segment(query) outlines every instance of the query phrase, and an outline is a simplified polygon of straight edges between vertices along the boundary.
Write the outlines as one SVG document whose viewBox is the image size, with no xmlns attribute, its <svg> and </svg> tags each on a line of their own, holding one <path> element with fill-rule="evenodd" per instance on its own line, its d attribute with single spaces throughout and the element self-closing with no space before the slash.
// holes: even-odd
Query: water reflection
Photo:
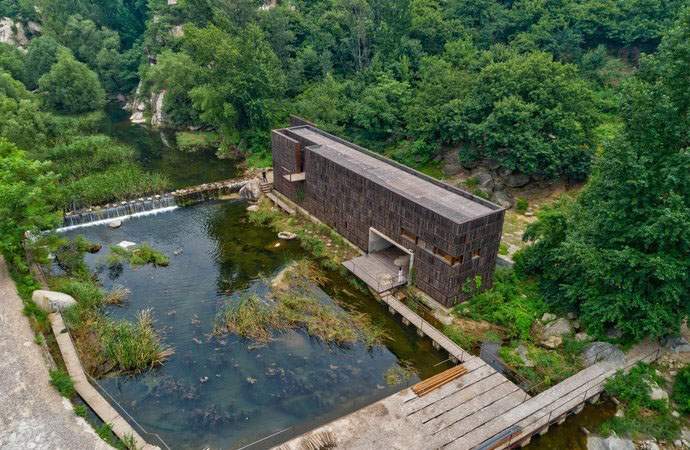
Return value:
<svg viewBox="0 0 690 450">
<path fill-rule="evenodd" d="M 108 314 L 116 318 L 133 318 L 140 309 L 152 308 L 157 327 L 176 352 L 162 368 L 136 377 L 113 377 L 102 380 L 100 384 L 146 428 L 159 434 L 174 448 L 237 448 L 277 432 L 277 437 L 261 442 L 255 449 L 270 446 L 322 423 L 352 411 L 446 368 L 445 355 L 435 351 L 428 340 L 417 337 L 413 329 L 404 327 L 370 296 L 357 290 L 337 273 L 329 273 L 329 282 L 317 291 L 323 299 L 345 310 L 365 313 L 391 337 L 384 344 L 370 348 L 359 342 L 345 348 L 326 344 L 298 329 L 279 334 L 267 345 L 259 345 L 233 335 L 213 335 L 214 319 L 225 303 L 237 301 L 246 291 L 266 295 L 267 281 L 290 262 L 305 256 L 296 241 L 278 242 L 273 231 L 247 223 L 244 204 L 239 202 L 215 202 L 179 209 L 169 213 L 126 221 L 120 229 L 97 226 L 74 231 L 71 235 L 81 234 L 104 245 L 100 254 L 86 256 L 89 266 L 96 267 L 107 252 L 108 246 L 122 241 L 147 242 L 171 257 L 170 266 L 165 268 L 144 267 L 135 269 L 125 266 L 120 273 L 100 273 L 104 286 L 123 285 L 133 291 L 125 306 L 109 308 Z M 391 385 L 386 380 L 386 372 L 397 367 L 410 369 L 414 375 Z"/>
</svg>

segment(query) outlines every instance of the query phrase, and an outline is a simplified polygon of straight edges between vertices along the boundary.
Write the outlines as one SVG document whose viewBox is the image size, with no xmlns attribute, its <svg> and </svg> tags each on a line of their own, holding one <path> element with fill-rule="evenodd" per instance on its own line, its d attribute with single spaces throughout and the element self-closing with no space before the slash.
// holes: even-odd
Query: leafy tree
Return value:
<svg viewBox="0 0 690 450">
<path fill-rule="evenodd" d="M 25 58 L 23 53 L 16 48 L 8 44 L 0 43 L 0 69 L 7 71 L 12 77 L 18 80 L 24 80 L 24 70 Z"/>
<path fill-rule="evenodd" d="M 21 242 L 25 233 L 29 231 L 34 232 L 56 226 L 59 217 L 53 211 L 53 205 L 56 198 L 56 176 L 49 170 L 49 164 L 31 160 L 25 154 L 13 144 L 0 137 L 0 250 L 6 255 L 13 257 L 13 263 L 19 263 L 21 251 Z"/>
<path fill-rule="evenodd" d="M 60 45 L 52 36 L 41 36 L 31 40 L 28 49 L 24 66 L 25 73 L 24 78 L 29 88 L 34 89 L 38 87 L 38 82 L 39 78 L 48 72 L 53 65 L 57 62 Z"/>
<path fill-rule="evenodd" d="M 606 146 L 597 162 L 590 182 L 573 207 L 549 210 L 527 231 L 526 238 L 537 241 L 518 257 L 518 267 L 539 277 L 548 298 L 561 307 L 578 310 L 584 323 L 593 331 L 601 333 L 606 326 L 614 325 L 630 337 L 638 339 L 647 335 L 660 336 L 676 331 L 690 311 L 690 206 L 690 137 L 687 125 L 690 108 L 687 86 L 681 83 L 689 76 L 679 67 L 687 67 L 690 62 L 688 48 L 690 11 L 686 11 L 679 21 L 663 40 L 659 56 L 645 62 L 644 76 L 627 82 L 624 89 L 625 99 L 622 111 L 626 124 L 622 135 Z"/>
<path fill-rule="evenodd" d="M 67 51 L 61 51 L 58 57 L 58 61 L 54 64 L 49 72 L 41 77 L 38 82 L 39 88 L 49 106 L 61 112 L 75 114 L 96 110 L 103 107 L 105 102 L 105 92 L 100 83 L 97 75 L 84 64 L 79 62 Z"/>
<path fill-rule="evenodd" d="M 410 100 L 410 87 L 408 83 L 398 81 L 387 75 L 381 75 L 376 82 L 364 87 L 358 100 L 352 103 L 350 114 L 353 126 L 358 129 L 365 139 L 371 140 L 384 141 L 394 137 L 398 137 L 402 135 L 405 126 L 404 115 Z"/>
</svg>

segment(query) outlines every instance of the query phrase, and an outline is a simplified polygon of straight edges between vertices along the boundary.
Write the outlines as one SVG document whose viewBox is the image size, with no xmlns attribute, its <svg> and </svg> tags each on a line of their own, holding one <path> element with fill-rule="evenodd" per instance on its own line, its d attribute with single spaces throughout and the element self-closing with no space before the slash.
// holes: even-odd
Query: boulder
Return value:
<svg viewBox="0 0 690 450">
<path fill-rule="evenodd" d="M 254 212 L 259 210 L 259 206 L 257 205 L 251 205 L 246 208 L 248 210 L 246 211 Z"/>
<path fill-rule="evenodd" d="M 610 339 L 618 339 L 622 338 L 623 334 L 621 330 L 615 328 L 611 328 L 606 331 L 606 336 Z"/>
<path fill-rule="evenodd" d="M 543 347 L 551 349 L 555 349 L 561 346 L 563 341 L 562 337 L 560 336 L 551 336 L 545 339 L 542 339 L 541 344 Z"/>
<path fill-rule="evenodd" d="M 125 249 L 136 246 L 136 243 L 129 241 L 122 241 L 117 244 L 117 246 L 118 246 Z"/>
<path fill-rule="evenodd" d="M 611 436 L 607 438 L 593 435 L 589 435 L 587 438 L 587 450 L 635 450 L 635 446 L 631 440 L 619 438 L 615 436 Z"/>
<path fill-rule="evenodd" d="M 656 383 L 651 381 L 646 381 L 646 383 L 650 389 L 650 398 L 653 400 L 659 400 L 668 401 L 669 397 L 668 393 L 663 389 Z"/>
<path fill-rule="evenodd" d="M 108 227 L 112 229 L 120 228 L 122 225 L 122 221 L 120 220 L 116 220 L 109 223 L 108 222 Z"/>
<path fill-rule="evenodd" d="M 554 320 L 558 317 L 554 314 L 550 313 L 546 312 L 548 313 L 544 313 L 541 319 L 541 323 L 546 323 Z"/>
<path fill-rule="evenodd" d="M 259 199 L 261 195 L 260 184 L 258 180 L 252 180 L 244 185 L 239 192 L 240 198 L 250 201 L 255 201 Z"/>
<path fill-rule="evenodd" d="M 493 179 L 490 173 L 482 171 L 480 171 L 473 176 L 477 181 L 479 188 L 490 193 L 493 189 L 494 185 Z"/>
<path fill-rule="evenodd" d="M 575 340 L 578 341 L 587 341 L 591 339 L 591 335 L 590 337 L 586 332 L 580 332 L 575 334 Z"/>
<path fill-rule="evenodd" d="M 623 362 L 625 359 L 625 355 L 619 348 L 612 344 L 605 342 L 597 341 L 588 345 L 583 351 L 581 355 L 585 366 L 590 366 L 600 361 L 612 361 Z"/>
<path fill-rule="evenodd" d="M 278 233 L 278 238 L 284 240 L 292 240 L 297 238 L 297 236 L 295 233 L 284 231 Z"/>
<path fill-rule="evenodd" d="M 686 353 L 690 352 L 690 344 L 684 337 L 680 336 L 672 336 L 666 338 L 664 344 L 667 349 L 674 353 Z"/>
<path fill-rule="evenodd" d="M 509 209 L 513 207 L 514 203 L 514 199 L 509 194 L 501 190 L 497 190 L 499 191 L 494 191 L 492 197 L 492 201 L 497 204 L 504 208 Z"/>
<path fill-rule="evenodd" d="M 522 174 L 518 172 L 514 172 L 507 176 L 504 180 L 505 184 L 510 187 L 514 188 L 523 187 L 528 184 L 530 180 L 529 176 Z"/>
<path fill-rule="evenodd" d="M 534 367 L 535 365 L 533 361 L 529 359 L 528 354 L 528 350 L 524 345 L 520 344 L 516 349 L 515 351 L 522 361 L 524 366 L 527 367 Z"/>
<path fill-rule="evenodd" d="M 0 20 L 0 43 L 7 44 L 17 48 L 23 49 L 27 46 L 29 41 L 24 32 L 23 25 L 19 22 L 14 22 L 11 18 L 5 17 Z"/>
<path fill-rule="evenodd" d="M 660 450 L 660 449 L 659 445 L 655 442 L 651 440 L 649 440 L 641 442 L 640 448 L 644 450 Z"/>
<path fill-rule="evenodd" d="M 569 334 L 573 332 L 572 326 L 568 320 L 564 318 L 559 318 L 547 324 L 544 328 L 542 335 L 545 339 L 552 336 L 561 336 Z"/>
<path fill-rule="evenodd" d="M 39 308 L 48 313 L 51 313 L 64 310 L 76 304 L 76 300 L 71 296 L 67 294 L 59 292 L 46 290 L 35 290 L 32 294 L 32 300 L 36 303 Z"/>
</svg>

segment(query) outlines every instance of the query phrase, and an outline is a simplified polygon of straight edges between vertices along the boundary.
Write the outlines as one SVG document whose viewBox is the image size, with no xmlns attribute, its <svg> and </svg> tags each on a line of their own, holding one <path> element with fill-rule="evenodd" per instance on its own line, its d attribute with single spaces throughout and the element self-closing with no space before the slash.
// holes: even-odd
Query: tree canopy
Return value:
<svg viewBox="0 0 690 450">
<path fill-rule="evenodd" d="M 78 61 L 66 50 L 59 53 L 57 61 L 46 74 L 41 77 L 38 82 L 39 89 L 48 105 L 60 112 L 76 114 L 95 110 L 103 107 L 105 102 L 105 93 L 95 72 L 89 69 L 87 65 Z"/>
</svg>

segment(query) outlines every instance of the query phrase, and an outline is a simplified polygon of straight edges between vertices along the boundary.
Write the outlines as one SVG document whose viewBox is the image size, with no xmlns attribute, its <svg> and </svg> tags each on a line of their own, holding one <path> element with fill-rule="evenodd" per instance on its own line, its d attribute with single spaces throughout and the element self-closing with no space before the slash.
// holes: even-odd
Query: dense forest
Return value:
<svg viewBox="0 0 690 450">
<path fill-rule="evenodd" d="M 134 163 L 133 150 L 99 134 L 99 119 L 106 101 L 143 99 L 151 116 L 153 95 L 165 92 L 161 113 L 168 128 L 202 129 L 219 135 L 219 156 L 241 156 L 254 165 L 269 164 L 269 131 L 294 113 L 420 170 L 429 171 L 449 153 L 467 168 L 489 159 L 504 174 L 520 174 L 535 180 L 590 180 L 577 200 L 564 200 L 542 212 L 525 237 L 535 242 L 517 258 L 519 272 L 537 278 L 553 307 L 578 311 L 589 328 L 600 331 L 614 324 L 630 336 L 663 335 L 678 328 L 690 309 L 690 153 L 690 6 L 686 0 L 291 0 L 268 6 L 257 0 L 1 0 L 0 15 L 27 30 L 28 42 L 0 45 L 0 230 L 5 255 L 17 255 L 22 233 L 55 226 L 61 209 L 72 202 L 99 203 L 160 191 L 166 188 L 166 178 L 145 172 Z"/>
</svg>

